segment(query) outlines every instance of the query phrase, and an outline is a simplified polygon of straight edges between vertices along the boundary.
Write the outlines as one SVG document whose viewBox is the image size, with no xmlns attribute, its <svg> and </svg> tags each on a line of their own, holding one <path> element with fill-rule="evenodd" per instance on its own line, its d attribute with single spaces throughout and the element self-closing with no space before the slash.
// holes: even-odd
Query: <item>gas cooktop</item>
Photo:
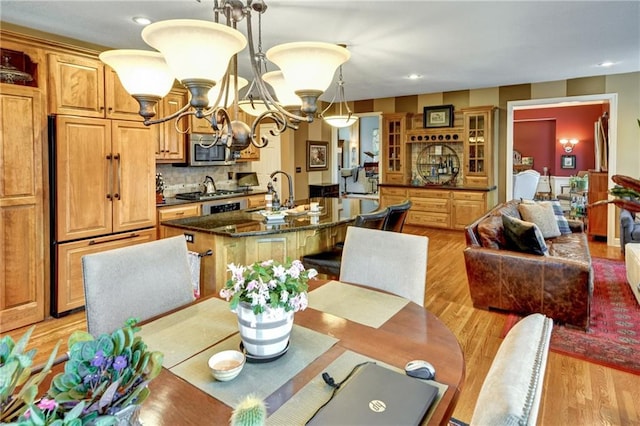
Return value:
<svg viewBox="0 0 640 426">
<path fill-rule="evenodd" d="M 179 199 L 196 201 L 213 199 L 227 197 L 231 195 L 241 194 L 246 192 L 243 190 L 219 190 L 214 193 L 193 192 L 176 194 L 175 198 Z"/>
</svg>

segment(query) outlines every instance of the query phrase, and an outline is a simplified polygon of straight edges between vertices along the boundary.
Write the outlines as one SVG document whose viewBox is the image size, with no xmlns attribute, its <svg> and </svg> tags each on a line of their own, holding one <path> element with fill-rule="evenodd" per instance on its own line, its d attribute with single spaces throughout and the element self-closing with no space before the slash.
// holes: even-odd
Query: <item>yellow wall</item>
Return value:
<svg viewBox="0 0 640 426">
<path fill-rule="evenodd" d="M 503 166 L 506 160 L 507 110 L 507 102 L 512 101 L 617 93 L 618 97 L 617 150 L 615 154 L 617 173 L 636 177 L 640 176 L 640 130 L 635 119 L 640 118 L 640 72 L 578 78 L 574 79 L 458 91 L 424 94 L 391 98 L 385 98 L 356 102 L 357 113 L 374 112 L 399 112 L 422 113 L 423 106 L 453 104 L 456 110 L 466 107 L 493 105 L 498 106 L 498 161 L 500 165 L 497 180 L 500 200 L 504 200 L 505 177 L 506 173 Z M 361 107 L 374 105 L 368 112 Z"/>
</svg>

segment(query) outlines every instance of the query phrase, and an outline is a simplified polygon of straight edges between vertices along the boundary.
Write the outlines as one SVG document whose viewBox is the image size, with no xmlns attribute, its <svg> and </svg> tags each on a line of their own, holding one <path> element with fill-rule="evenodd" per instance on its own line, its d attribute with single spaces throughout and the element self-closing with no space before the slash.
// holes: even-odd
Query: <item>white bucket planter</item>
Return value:
<svg viewBox="0 0 640 426">
<path fill-rule="evenodd" d="M 251 305 L 242 301 L 237 308 L 237 314 L 239 331 L 244 348 L 249 354 L 260 357 L 266 357 L 279 354 L 284 351 L 288 343 L 293 323 L 294 312 L 282 309 L 272 310 L 257 315 L 253 313 Z"/>
</svg>

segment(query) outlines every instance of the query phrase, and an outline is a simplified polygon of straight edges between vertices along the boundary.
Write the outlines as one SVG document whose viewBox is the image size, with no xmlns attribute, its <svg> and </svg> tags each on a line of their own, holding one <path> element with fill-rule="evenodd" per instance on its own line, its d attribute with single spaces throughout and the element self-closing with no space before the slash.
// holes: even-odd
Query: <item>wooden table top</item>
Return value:
<svg viewBox="0 0 640 426">
<path fill-rule="evenodd" d="M 265 400 L 270 412 L 275 411 L 316 376 L 322 373 L 329 364 L 346 351 L 351 350 L 402 369 L 409 360 L 424 359 L 432 363 L 436 369 L 436 380 L 449 386 L 428 423 L 446 425 L 456 405 L 465 378 L 465 364 L 461 347 L 452 332 L 435 316 L 419 305 L 410 302 L 379 328 L 373 328 L 309 308 L 296 314 L 294 320 L 296 324 L 339 339 L 337 343 Z M 227 424 L 233 409 L 164 368 L 160 375 L 149 384 L 151 394 L 142 406 L 140 416 L 143 423 L 151 425 L 170 425 Z M 325 284 L 323 280 L 310 281 L 310 290 Z"/>
</svg>

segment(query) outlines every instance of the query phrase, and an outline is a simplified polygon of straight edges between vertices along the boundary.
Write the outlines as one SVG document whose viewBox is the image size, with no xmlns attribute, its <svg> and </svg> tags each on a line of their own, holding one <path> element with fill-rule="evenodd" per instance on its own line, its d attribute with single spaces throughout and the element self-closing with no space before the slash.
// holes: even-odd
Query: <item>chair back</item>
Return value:
<svg viewBox="0 0 640 426">
<path fill-rule="evenodd" d="M 428 237 L 350 226 L 347 230 L 342 256 L 340 274 L 340 281 L 368 286 L 386 291 L 408 299 L 422 306 L 424 302 L 424 295 L 426 283 L 427 269 Z"/>
<path fill-rule="evenodd" d="M 541 314 L 537 313 L 523 318 L 509 331 L 498 350 L 481 388 L 469 426 L 500 425 L 523 425 L 536 426 L 541 399 L 553 323 L 553 320 Z"/>
<path fill-rule="evenodd" d="M 539 178 L 540 180 L 540 173 L 532 169 L 528 169 L 513 176 L 513 199 L 520 200 L 533 200 L 536 194 Z"/>
<path fill-rule="evenodd" d="M 188 261 L 188 252 L 184 236 L 174 237 L 82 256 L 82 268 L 88 330 L 94 337 L 104 333 L 110 333 L 123 326 L 127 319 L 134 317 L 143 321 L 186 304 L 194 300 L 190 269 Z"/>
<path fill-rule="evenodd" d="M 388 214 L 383 225 L 383 230 L 387 231 L 398 232 L 402 232 L 402 231 L 408 212 L 412 205 L 412 203 L 410 200 L 406 200 L 399 204 L 391 205 L 387 207 L 388 211 Z"/>
<path fill-rule="evenodd" d="M 388 209 L 386 208 L 381 210 L 370 213 L 358 215 L 355 220 L 354 226 L 359 227 L 363 227 L 373 229 L 382 229 L 386 218 L 388 214 Z"/>
</svg>

